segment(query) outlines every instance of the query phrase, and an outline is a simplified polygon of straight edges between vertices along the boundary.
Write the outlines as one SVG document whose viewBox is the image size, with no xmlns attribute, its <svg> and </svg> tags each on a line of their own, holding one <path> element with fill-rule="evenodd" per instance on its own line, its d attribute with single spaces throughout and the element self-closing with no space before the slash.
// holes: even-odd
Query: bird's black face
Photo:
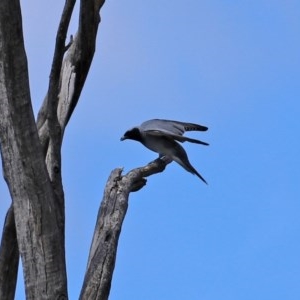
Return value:
<svg viewBox="0 0 300 300">
<path fill-rule="evenodd" d="M 128 139 L 135 140 L 141 142 L 142 139 L 141 134 L 138 128 L 134 127 L 136 128 L 134 128 L 130 130 L 126 131 L 123 137 L 121 137 L 121 141 L 126 140 L 124 139 Z"/>
</svg>

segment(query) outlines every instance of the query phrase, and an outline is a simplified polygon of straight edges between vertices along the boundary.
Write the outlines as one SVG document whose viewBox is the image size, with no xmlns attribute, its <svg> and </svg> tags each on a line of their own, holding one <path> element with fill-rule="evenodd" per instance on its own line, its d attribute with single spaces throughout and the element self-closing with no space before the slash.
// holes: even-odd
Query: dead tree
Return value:
<svg viewBox="0 0 300 300">
<path fill-rule="evenodd" d="M 3 229 L 0 251 L 0 300 L 13 299 L 15 294 L 19 257 L 21 257 L 27 299 L 68 299 L 67 284 L 67 273 L 65 259 L 65 219 L 63 186 L 61 172 L 61 148 L 65 129 L 78 101 L 93 59 L 101 9 L 105 0 L 81 0 L 77 33 L 66 43 L 67 32 L 76 0 L 66 0 L 57 32 L 48 88 L 44 101 L 35 120 L 32 108 L 28 75 L 27 60 L 24 47 L 21 10 L 19 0 L 0 0 L 0 140 L 4 179 L 7 183 L 12 200 L 12 204 L 7 213 Z M 124 176 L 121 169 L 114 169 L 108 179 L 96 222 L 95 230 L 90 250 L 85 277 L 79 299 L 108 299 L 116 255 L 119 236 L 128 205 L 129 192 L 137 191 L 145 185 L 147 176 L 162 171 L 169 161 L 158 159 L 145 167 L 134 169 Z"/>
</svg>

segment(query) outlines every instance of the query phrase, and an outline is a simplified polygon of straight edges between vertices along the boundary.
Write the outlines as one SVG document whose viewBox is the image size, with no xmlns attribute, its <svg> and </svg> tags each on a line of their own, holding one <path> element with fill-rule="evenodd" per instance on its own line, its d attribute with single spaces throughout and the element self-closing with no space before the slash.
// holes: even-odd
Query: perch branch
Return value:
<svg viewBox="0 0 300 300">
<path fill-rule="evenodd" d="M 166 157 L 156 160 L 143 167 L 137 168 L 132 170 L 122 177 L 120 168 L 113 170 L 107 182 L 102 202 L 98 213 L 97 220 L 90 252 L 83 287 L 81 292 L 80 299 L 92 299 L 107 300 L 109 295 L 112 277 L 115 264 L 118 242 L 119 237 L 128 206 L 128 202 L 129 194 L 142 188 L 146 183 L 146 179 L 144 178 L 163 171 L 167 164 L 172 161 Z"/>
</svg>

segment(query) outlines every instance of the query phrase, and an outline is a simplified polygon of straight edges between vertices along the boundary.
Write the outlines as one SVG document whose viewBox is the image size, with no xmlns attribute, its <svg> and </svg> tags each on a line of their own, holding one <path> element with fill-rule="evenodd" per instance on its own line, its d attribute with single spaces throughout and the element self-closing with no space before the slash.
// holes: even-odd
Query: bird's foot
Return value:
<svg viewBox="0 0 300 300">
<path fill-rule="evenodd" d="M 167 164 L 171 162 L 172 162 L 172 158 L 166 155 L 159 155 L 158 159 L 162 160 L 163 161 Z"/>
<path fill-rule="evenodd" d="M 158 155 L 160 156 L 156 159 L 150 162 L 150 164 L 153 163 L 158 163 L 156 162 L 162 161 L 167 164 L 171 162 L 172 160 L 173 159 L 168 156 L 164 155 Z"/>
</svg>

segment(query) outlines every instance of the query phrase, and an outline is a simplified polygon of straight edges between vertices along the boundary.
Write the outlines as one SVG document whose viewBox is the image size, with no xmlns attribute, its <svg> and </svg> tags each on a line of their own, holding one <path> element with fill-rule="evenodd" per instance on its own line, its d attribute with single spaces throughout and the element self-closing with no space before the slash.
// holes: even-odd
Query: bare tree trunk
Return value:
<svg viewBox="0 0 300 300">
<path fill-rule="evenodd" d="M 22 259 L 26 289 L 26 295 L 28 299 L 54 299 L 67 296 L 66 274 L 64 252 L 64 240 L 61 234 L 61 222 L 58 222 L 56 212 L 56 197 L 47 170 L 38 135 L 31 104 L 28 77 L 27 62 L 22 33 L 22 22 L 19 2 L 15 0 L 3 0 L 0 4 L 0 47 L 1 57 L 0 80 L 0 128 L 1 150 L 4 172 L 13 202 L 15 220 L 19 250 Z"/>
<path fill-rule="evenodd" d="M 63 12 L 58 30 L 48 92 L 39 114 L 37 123 L 38 133 L 34 118 L 31 103 L 28 78 L 27 62 L 24 46 L 22 31 L 22 21 L 19 0 L 2 0 L 0 4 L 0 129 L 1 152 L 4 173 L 13 202 L 13 210 L 9 211 L 4 230 L 0 251 L 3 264 L 0 265 L 0 278 L 4 278 L 8 265 L 17 264 L 17 249 L 10 255 L 7 246 L 16 244 L 16 236 L 8 234 L 14 229 L 14 220 L 18 244 L 23 266 L 27 299 L 58 299 L 67 298 L 64 239 L 64 198 L 61 177 L 61 158 L 60 153 L 64 129 L 76 105 L 87 76 L 94 52 L 98 25 L 100 20 L 99 11 L 104 2 L 100 0 L 81 0 L 79 29 L 75 39 L 67 48 L 65 42 L 66 35 L 75 0 L 67 0 Z M 13 295 L 15 291 L 15 280 L 8 286 L 2 281 L 0 294 Z M 11 278 L 17 278 L 17 268 L 11 268 Z M 69 49 L 68 54 L 63 62 L 64 53 Z"/>
</svg>

